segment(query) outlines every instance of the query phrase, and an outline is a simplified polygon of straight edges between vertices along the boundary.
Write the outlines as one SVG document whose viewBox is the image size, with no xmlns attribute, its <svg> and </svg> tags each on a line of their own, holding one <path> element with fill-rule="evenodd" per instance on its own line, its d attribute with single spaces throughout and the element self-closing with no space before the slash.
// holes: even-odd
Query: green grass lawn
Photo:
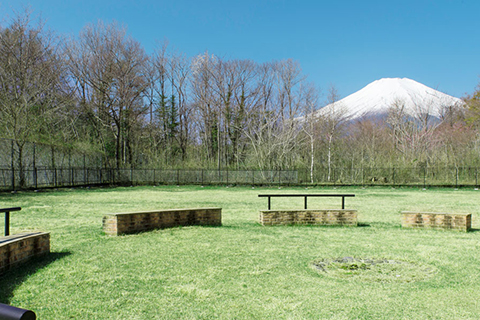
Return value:
<svg viewBox="0 0 480 320">
<path fill-rule="evenodd" d="M 480 229 L 480 191 L 446 189 L 334 188 L 274 188 L 162 186 L 106 189 L 84 189 L 0 194 L 0 207 L 22 206 L 22 211 L 11 213 L 11 234 L 26 231 L 51 231 L 51 254 L 45 258 L 8 272 L 0 277 L 0 302 L 34 310 L 39 319 L 338 319 L 478 319 L 480 315 L 480 232 L 463 233 L 451 231 L 402 229 L 400 211 L 417 210 L 444 212 L 468 212 L 473 214 L 473 228 Z M 356 193 L 356 198 L 346 198 L 346 207 L 358 210 L 360 227 L 325 227 L 303 226 L 263 227 L 258 222 L 258 211 L 266 208 L 267 202 L 259 193 Z M 222 206 L 223 227 L 180 227 L 117 237 L 105 236 L 102 231 L 103 214 L 139 210 Z M 341 257 L 397 260 L 427 268 L 432 273 L 425 277 L 418 276 L 419 281 L 402 281 L 402 268 L 390 272 L 398 273 L 399 281 L 390 277 L 359 277 L 353 272 L 344 277 L 331 277 L 311 266 L 313 261 Z M 309 198 L 309 208 L 340 208 L 340 198 Z M 276 199 L 272 200 L 272 208 L 303 208 L 303 198 Z M 3 217 L 0 216 L 0 230 L 3 231 Z"/>
</svg>

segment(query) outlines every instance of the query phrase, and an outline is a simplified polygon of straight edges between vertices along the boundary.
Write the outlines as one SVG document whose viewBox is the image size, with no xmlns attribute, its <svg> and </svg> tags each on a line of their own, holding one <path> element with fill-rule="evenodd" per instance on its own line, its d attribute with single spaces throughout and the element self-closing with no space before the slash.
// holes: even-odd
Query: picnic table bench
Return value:
<svg viewBox="0 0 480 320">
<path fill-rule="evenodd" d="M 353 194 L 261 194 L 257 196 L 260 197 L 267 197 L 268 199 L 268 210 L 271 210 L 271 198 L 274 197 L 304 197 L 304 208 L 306 211 L 307 207 L 307 198 L 310 197 L 341 197 L 342 199 L 342 209 L 345 209 L 345 197 L 355 197 L 355 195 Z"/>
</svg>

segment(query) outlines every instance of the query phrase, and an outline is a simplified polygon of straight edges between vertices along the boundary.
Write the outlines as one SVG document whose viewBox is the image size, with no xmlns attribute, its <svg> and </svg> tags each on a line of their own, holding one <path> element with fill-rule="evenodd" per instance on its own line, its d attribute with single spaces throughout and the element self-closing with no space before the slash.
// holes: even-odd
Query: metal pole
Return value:
<svg viewBox="0 0 480 320">
<path fill-rule="evenodd" d="M 9 236 L 9 225 L 10 217 L 10 213 L 11 212 L 7 211 L 5 213 L 5 236 Z"/>
<path fill-rule="evenodd" d="M 14 159 L 14 142 L 15 141 L 11 140 L 11 180 L 12 190 L 15 191 L 15 176 Z"/>
<path fill-rule="evenodd" d="M 37 176 L 36 159 L 36 145 L 37 144 L 33 143 L 33 171 L 34 185 L 36 190 L 38 185 Z"/>
<path fill-rule="evenodd" d="M 73 181 L 74 181 L 73 174 L 73 170 L 71 164 L 71 150 L 69 150 L 68 155 L 68 163 L 70 175 L 70 183 L 72 187 L 74 186 Z"/>
<path fill-rule="evenodd" d="M 337 169 L 333 168 L 333 173 L 334 187 L 336 187 L 336 170 Z"/>
<path fill-rule="evenodd" d="M 304 208 L 306 211 L 307 207 L 307 196 L 305 196 L 304 199 Z"/>
<path fill-rule="evenodd" d="M 423 184 L 423 188 L 426 188 L 426 167 L 424 167 L 423 170 L 423 180 L 424 180 Z"/>
<path fill-rule="evenodd" d="M 456 166 L 455 171 L 455 187 L 458 188 L 458 169 Z"/>
<path fill-rule="evenodd" d="M 19 308 L 4 304 L 0 303 L 0 319 L 9 320 L 36 320 L 36 316 L 34 312 L 30 310 Z"/>
<path fill-rule="evenodd" d="M 393 183 L 393 187 L 395 187 L 395 168 L 393 168 L 392 179 Z"/>
<path fill-rule="evenodd" d="M 364 169 L 362 165 L 361 172 L 362 186 L 364 186 Z"/>
<path fill-rule="evenodd" d="M 35 189 L 39 188 L 38 187 L 38 171 L 36 167 L 34 169 L 34 179 Z"/>
<path fill-rule="evenodd" d="M 86 157 L 84 152 L 83 157 L 83 161 L 84 177 L 84 186 L 86 183 Z"/>
<path fill-rule="evenodd" d="M 475 186 L 478 187 L 478 168 L 476 168 L 475 171 Z"/>
</svg>

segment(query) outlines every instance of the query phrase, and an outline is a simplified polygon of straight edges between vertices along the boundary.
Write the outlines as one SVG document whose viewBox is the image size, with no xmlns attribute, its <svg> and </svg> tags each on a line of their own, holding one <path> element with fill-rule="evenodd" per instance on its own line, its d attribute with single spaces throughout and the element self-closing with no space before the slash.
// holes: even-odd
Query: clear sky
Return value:
<svg viewBox="0 0 480 320">
<path fill-rule="evenodd" d="M 286 0 L 132 0 L 0 0 L 0 23 L 7 26 L 15 11 L 22 11 L 22 7 L 30 7 L 33 12 L 44 19 L 47 27 L 62 35 L 76 35 L 88 23 L 117 21 L 127 26 L 129 34 L 142 43 L 147 52 L 151 53 L 159 41 L 168 40 L 171 47 L 191 57 L 206 51 L 228 59 L 248 59 L 258 62 L 265 62 L 290 58 L 299 62 L 305 75 L 325 93 L 332 83 L 343 97 L 355 92 L 375 80 L 388 77 L 406 77 L 451 95 L 458 97 L 473 93 L 480 80 L 480 0 L 330 0 L 326 1 Z"/>
</svg>

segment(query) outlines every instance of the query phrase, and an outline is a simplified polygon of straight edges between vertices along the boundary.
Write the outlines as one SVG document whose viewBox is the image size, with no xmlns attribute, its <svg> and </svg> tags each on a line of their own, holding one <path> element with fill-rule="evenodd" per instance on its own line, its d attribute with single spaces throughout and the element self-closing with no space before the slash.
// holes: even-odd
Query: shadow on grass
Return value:
<svg viewBox="0 0 480 320">
<path fill-rule="evenodd" d="M 17 286 L 21 285 L 23 281 L 41 269 L 56 261 L 61 259 L 71 254 L 70 252 L 54 252 L 48 254 L 44 256 L 38 257 L 33 258 L 24 264 L 14 267 L 11 269 L 4 272 L 0 277 L 0 303 L 9 304 L 12 297 Z"/>
<path fill-rule="evenodd" d="M 357 227 L 363 227 L 361 228 L 367 227 L 371 227 L 371 225 L 367 223 L 359 223 L 358 222 Z"/>
<path fill-rule="evenodd" d="M 472 228 L 467 232 L 480 232 L 480 229 L 476 229 Z"/>
</svg>

